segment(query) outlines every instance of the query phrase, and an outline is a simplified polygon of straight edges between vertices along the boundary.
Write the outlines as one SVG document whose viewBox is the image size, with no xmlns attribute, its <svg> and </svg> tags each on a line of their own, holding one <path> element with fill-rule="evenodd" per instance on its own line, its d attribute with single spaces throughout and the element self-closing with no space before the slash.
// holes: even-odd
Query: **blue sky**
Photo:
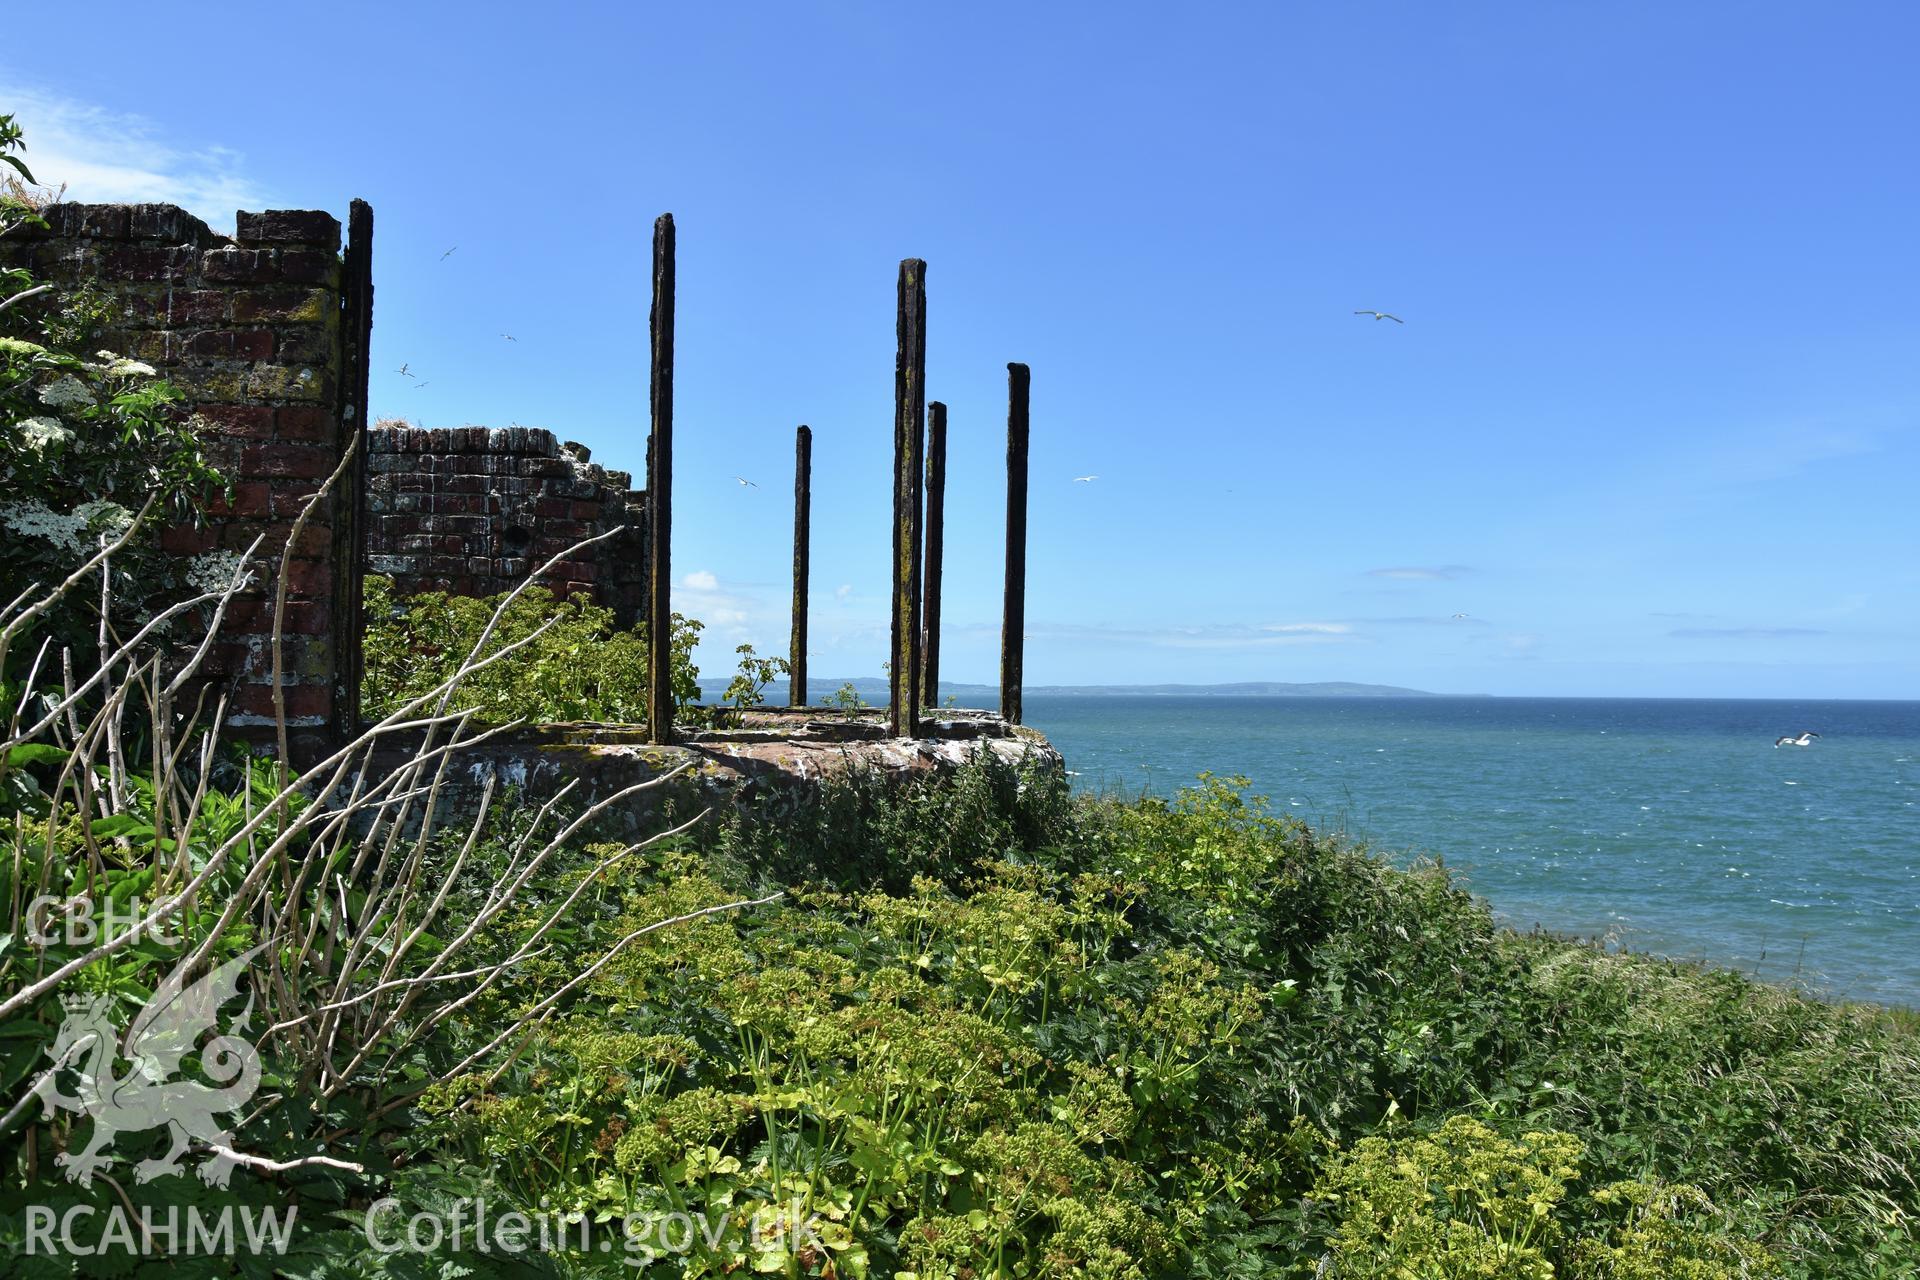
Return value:
<svg viewBox="0 0 1920 1280">
<path fill-rule="evenodd" d="M 793 425 L 815 427 L 814 673 L 877 676 L 885 656 L 894 272 L 904 255 L 929 260 L 929 394 L 951 405 L 946 674 L 986 682 L 996 672 L 1006 361 L 1034 369 L 1028 673 L 1031 683 L 1346 679 L 1503 694 L 1920 697 L 1920 166 L 1914 163 L 1920 11 L 1907 4 L 1031 6 L 788 5 L 693 15 L 693 7 L 460 5 L 30 7 L 8 16 L 0 108 L 19 112 L 39 171 L 81 198 L 174 198 L 219 225 L 238 207 L 330 207 L 362 195 L 378 211 L 375 411 L 440 425 L 548 425 L 610 465 L 643 469 L 649 224 L 669 209 L 680 227 L 675 561 L 685 605 L 710 622 L 709 676 L 730 668 L 734 642 L 784 650 Z M 1355 307 L 1394 311 L 1404 326 L 1354 317 Z"/>
</svg>

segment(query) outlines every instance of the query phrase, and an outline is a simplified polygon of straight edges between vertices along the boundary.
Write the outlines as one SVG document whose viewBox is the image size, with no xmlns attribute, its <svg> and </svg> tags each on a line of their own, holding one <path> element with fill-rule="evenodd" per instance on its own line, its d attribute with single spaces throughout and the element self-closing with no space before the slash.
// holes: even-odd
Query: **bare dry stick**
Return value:
<svg viewBox="0 0 1920 1280">
<path fill-rule="evenodd" d="M 17 293 L 0 302 L 0 313 L 21 302 L 53 289 L 54 285 L 49 283 L 33 287 Z"/>
<path fill-rule="evenodd" d="M 289 534 L 281 554 L 271 637 L 271 669 L 278 751 L 278 781 L 284 792 L 289 782 L 289 759 L 283 678 L 283 631 L 285 610 L 290 583 L 291 566 L 296 546 L 313 514 L 350 466 L 360 443 L 360 435 L 357 431 L 348 441 L 342 452 L 341 460 L 332 473 L 302 506 Z"/>
<path fill-rule="evenodd" d="M 303 1157 L 288 1161 L 278 1161 L 238 1151 L 223 1145 L 211 1142 L 202 1144 L 210 1151 L 232 1162 L 243 1166 L 268 1172 L 284 1172 L 299 1168 L 321 1166 L 357 1173 L 365 1173 L 364 1165 L 319 1155 Z"/>
</svg>

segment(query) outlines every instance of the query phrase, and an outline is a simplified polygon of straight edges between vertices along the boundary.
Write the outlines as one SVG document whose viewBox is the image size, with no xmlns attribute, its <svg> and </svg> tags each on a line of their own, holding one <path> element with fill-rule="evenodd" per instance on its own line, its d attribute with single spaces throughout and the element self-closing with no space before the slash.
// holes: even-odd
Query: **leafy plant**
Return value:
<svg viewBox="0 0 1920 1280">
<path fill-rule="evenodd" d="M 33 282 L 30 272 L 15 270 L 0 278 L 0 487 L 0 600 L 16 600 L 34 584 L 48 585 L 68 577 L 105 542 L 120 545 L 109 563 L 111 599 L 122 602 L 109 627 L 131 630 L 150 616 L 149 603 L 187 586 L 218 589 L 230 578 L 239 558 L 229 551 L 187 561 L 161 553 L 154 534 L 165 522 L 199 522 L 208 500 L 223 488 L 221 478 L 205 457 L 193 424 L 180 411 L 181 394 L 148 365 L 104 351 L 88 352 L 106 312 L 98 294 L 84 287 L 63 292 Z M 99 630 L 99 594 L 67 594 L 23 626 L 19 637 L 52 636 L 55 648 L 89 646 Z M 0 190 L 0 233 L 45 221 L 12 179 L 32 177 L 18 155 L 21 132 L 11 116 L 0 116 L 0 158 L 10 182 Z M 0 679 L 18 678 L 9 668 Z"/>
<path fill-rule="evenodd" d="M 740 659 L 738 670 L 725 691 L 725 699 L 737 710 L 744 710 L 765 704 L 765 687 L 775 679 L 789 675 L 791 670 L 788 659 L 781 657 L 758 657 L 752 644 L 742 643 L 735 650 Z"/>
<path fill-rule="evenodd" d="M 487 722 L 644 721 L 648 711 L 648 648 L 644 625 L 627 631 L 614 626 L 612 613 L 578 596 L 562 599 L 543 587 L 530 587 L 509 602 L 507 593 L 484 600 L 430 592 L 401 598 L 394 593 L 391 579 L 371 574 L 364 579 L 364 610 L 367 620 L 363 706 L 375 717 L 439 684 L 470 657 L 505 656 L 463 682 L 455 704 Z M 692 656 L 702 624 L 676 614 L 671 642 L 675 705 L 688 709 L 702 697 Z M 489 623 L 504 606 L 489 634 Z"/>
<path fill-rule="evenodd" d="M 1431 1133 L 1365 1137 L 1332 1162 L 1314 1193 L 1333 1207 L 1339 1223 L 1331 1239 L 1331 1275 L 1359 1278 L 1417 1276 L 1441 1280 L 1528 1280 L 1557 1276 L 1613 1280 L 1683 1276 L 1693 1280 L 1753 1280 L 1777 1273 L 1771 1254 L 1730 1234 L 1723 1217 L 1697 1189 L 1622 1182 L 1598 1188 L 1583 1205 L 1573 1195 L 1583 1153 L 1580 1141 L 1564 1133 L 1531 1130 L 1511 1139 L 1468 1115 L 1453 1115 Z"/>
</svg>

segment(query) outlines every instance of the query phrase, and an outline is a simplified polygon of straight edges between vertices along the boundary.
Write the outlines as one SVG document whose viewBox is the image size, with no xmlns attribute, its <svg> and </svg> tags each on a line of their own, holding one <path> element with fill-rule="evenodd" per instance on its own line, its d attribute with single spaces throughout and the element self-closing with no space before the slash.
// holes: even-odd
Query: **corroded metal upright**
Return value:
<svg viewBox="0 0 1920 1280">
<path fill-rule="evenodd" d="M 355 449 L 345 492 L 334 497 L 334 559 L 336 653 L 333 734 L 341 744 L 359 732 L 364 661 L 363 640 L 363 572 L 366 561 L 368 496 L 367 429 L 373 292 L 371 256 L 374 225 L 373 210 L 363 199 L 351 201 L 342 274 L 341 305 L 343 372 L 339 387 L 339 427 L 341 444 Z"/>
<path fill-rule="evenodd" d="M 924 545 L 925 549 L 923 599 L 922 706 L 939 707 L 939 667 L 942 569 L 944 536 L 944 492 L 946 471 L 947 405 L 932 401 L 928 407 L 928 429 Z"/>
<path fill-rule="evenodd" d="M 1008 723 L 1021 723 L 1022 703 L 1027 522 L 1029 409 L 1030 370 L 1022 363 L 1009 363 L 1009 395 L 1007 457 L 1008 485 L 1005 552 L 1005 587 L 1001 660 L 1001 715 Z"/>
<path fill-rule="evenodd" d="M 898 277 L 897 312 L 896 405 L 894 441 L 893 581 L 889 722 L 892 736 L 917 737 L 920 663 L 920 526 L 924 455 L 926 315 L 925 262 L 916 258 L 901 261 Z"/>
<path fill-rule="evenodd" d="M 670 212 L 655 220 L 653 248 L 652 303 L 650 318 L 651 356 L 650 381 L 651 433 L 648 448 L 648 509 L 649 513 L 648 566 L 649 612 L 649 741 L 660 744 L 671 741 L 673 733 L 674 694 L 672 689 L 671 518 L 675 264 L 675 226 Z"/>
<path fill-rule="evenodd" d="M 807 706 L 807 665 L 809 568 L 810 556 L 810 487 L 811 431 L 807 425 L 796 428 L 796 443 L 792 603 L 789 666 L 790 707 Z"/>
</svg>

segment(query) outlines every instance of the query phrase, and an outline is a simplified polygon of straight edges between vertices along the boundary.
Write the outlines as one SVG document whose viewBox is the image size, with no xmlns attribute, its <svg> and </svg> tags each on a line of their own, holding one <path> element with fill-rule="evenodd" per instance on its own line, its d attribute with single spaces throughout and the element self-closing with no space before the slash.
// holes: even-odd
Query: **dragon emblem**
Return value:
<svg viewBox="0 0 1920 1280">
<path fill-rule="evenodd" d="M 48 1053 L 54 1062 L 36 1087 L 49 1120 L 61 1109 L 86 1115 L 93 1123 L 85 1148 L 60 1154 L 55 1161 L 72 1181 L 89 1186 L 94 1173 L 110 1164 L 114 1137 L 166 1126 L 171 1143 L 164 1155 L 138 1163 L 133 1172 L 138 1183 L 178 1171 L 191 1140 L 225 1149 L 233 1136 L 214 1117 L 243 1108 L 259 1087 L 261 1073 L 257 1048 L 232 1032 L 243 1031 L 252 1008 L 252 995 L 227 1034 L 214 1034 L 220 1008 L 238 996 L 240 979 L 259 947 L 215 967 L 199 980 L 188 984 L 184 961 L 167 976 L 126 1030 L 123 1047 L 111 1013 L 112 997 L 86 994 L 65 1000 L 67 1014 Z M 209 1186 L 226 1188 L 236 1161 L 218 1148 L 197 1167 L 198 1176 Z M 201 1071 L 214 1085 L 181 1076 L 182 1057 L 198 1049 Z M 76 1093 L 62 1093 L 56 1080 L 65 1069 L 78 1078 Z M 117 1058 L 131 1065 L 117 1074 Z"/>
</svg>

